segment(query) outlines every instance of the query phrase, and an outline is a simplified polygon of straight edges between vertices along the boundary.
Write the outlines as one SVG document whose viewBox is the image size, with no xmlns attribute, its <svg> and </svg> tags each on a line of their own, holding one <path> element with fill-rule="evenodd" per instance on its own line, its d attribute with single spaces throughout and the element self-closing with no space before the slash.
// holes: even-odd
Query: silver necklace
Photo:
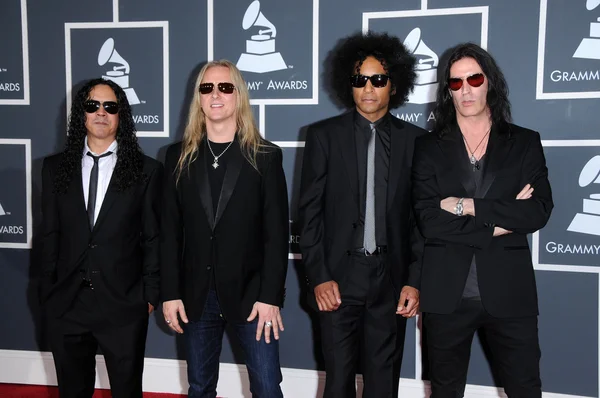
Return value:
<svg viewBox="0 0 600 398">
<path fill-rule="evenodd" d="M 207 137 L 207 141 L 209 149 L 211 153 L 214 158 L 212 165 L 213 168 L 216 169 L 219 167 L 218 159 L 227 151 L 232 144 L 233 142 L 233 140 L 229 143 L 225 149 L 217 156 L 213 151 L 210 144 L 210 141 Z"/>
<path fill-rule="evenodd" d="M 477 160 L 474 154 L 478 149 L 481 145 L 490 132 L 491 130 L 491 126 L 490 129 L 486 133 L 475 149 L 475 150 L 471 151 L 470 147 L 463 133 L 461 131 L 461 134 L 466 145 L 468 150 L 470 153 L 469 159 L 471 164 L 473 165 L 473 169 L 475 170 L 475 168 L 479 169 L 479 165 Z"/>
</svg>

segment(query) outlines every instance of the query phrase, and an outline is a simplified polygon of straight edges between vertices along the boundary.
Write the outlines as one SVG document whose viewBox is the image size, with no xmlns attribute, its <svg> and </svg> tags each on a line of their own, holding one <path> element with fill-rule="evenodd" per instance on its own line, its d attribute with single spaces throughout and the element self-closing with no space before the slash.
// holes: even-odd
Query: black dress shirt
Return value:
<svg viewBox="0 0 600 398">
<path fill-rule="evenodd" d="M 463 293 L 463 298 L 476 299 L 480 299 L 480 294 L 478 281 L 475 255 L 473 255 L 468 276 Z M 472 167 L 472 177 L 474 184 L 469 185 L 475 189 L 470 189 L 468 193 L 471 198 L 481 198 L 480 188 L 482 185 L 483 177 L 485 166 L 485 154 L 478 162 L 479 167 Z M 470 162 L 468 155 L 465 148 L 465 155 L 466 155 L 462 161 Z"/>
</svg>

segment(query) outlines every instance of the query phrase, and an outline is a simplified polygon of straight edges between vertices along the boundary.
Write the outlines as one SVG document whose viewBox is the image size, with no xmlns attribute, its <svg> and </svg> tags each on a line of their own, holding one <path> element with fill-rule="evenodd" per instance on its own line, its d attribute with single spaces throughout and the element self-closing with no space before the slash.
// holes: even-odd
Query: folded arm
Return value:
<svg viewBox="0 0 600 398">
<path fill-rule="evenodd" d="M 415 146 L 412 171 L 412 195 L 417 224 L 421 232 L 426 239 L 434 239 L 443 240 L 449 243 L 461 244 L 483 248 L 489 245 L 493 236 L 494 227 L 477 223 L 473 216 L 458 216 L 443 210 L 440 206 L 442 196 L 439 190 L 433 159 L 428 156 L 423 140 L 417 139 Z"/>
</svg>

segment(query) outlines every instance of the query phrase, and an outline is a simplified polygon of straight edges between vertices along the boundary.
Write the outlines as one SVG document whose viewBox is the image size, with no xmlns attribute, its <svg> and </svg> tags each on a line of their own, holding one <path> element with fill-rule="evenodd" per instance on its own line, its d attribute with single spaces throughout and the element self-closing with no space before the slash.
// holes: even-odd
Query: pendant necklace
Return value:
<svg viewBox="0 0 600 398">
<path fill-rule="evenodd" d="M 491 131 L 491 127 L 481 140 L 475 149 L 475 150 L 471 151 L 471 149 L 463 133 L 461 131 L 461 134 L 465 143 L 470 154 L 469 159 L 470 162 L 473 166 L 473 171 L 475 171 L 475 169 L 479 170 L 479 163 L 474 154 L 478 149 L 481 145 L 490 132 Z"/>
<path fill-rule="evenodd" d="M 210 144 L 210 141 L 207 137 L 207 141 L 209 149 L 214 159 L 212 166 L 216 170 L 219 166 L 218 160 L 229 148 L 232 144 L 233 142 L 233 140 L 229 143 L 225 149 L 217 156 L 213 151 Z"/>
</svg>

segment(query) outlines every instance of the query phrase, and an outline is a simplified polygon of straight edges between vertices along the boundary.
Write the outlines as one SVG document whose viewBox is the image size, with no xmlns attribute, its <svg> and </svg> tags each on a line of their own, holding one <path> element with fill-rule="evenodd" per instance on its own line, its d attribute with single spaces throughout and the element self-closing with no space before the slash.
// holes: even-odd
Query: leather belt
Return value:
<svg viewBox="0 0 600 398">
<path fill-rule="evenodd" d="M 377 246 L 375 250 L 372 252 L 370 252 L 363 247 L 350 250 L 349 252 L 366 256 L 377 256 L 382 254 L 387 253 L 387 246 Z"/>
<path fill-rule="evenodd" d="M 87 279 L 83 279 L 82 278 L 81 287 L 86 288 L 92 289 L 93 290 L 94 288 L 91 280 Z"/>
</svg>

